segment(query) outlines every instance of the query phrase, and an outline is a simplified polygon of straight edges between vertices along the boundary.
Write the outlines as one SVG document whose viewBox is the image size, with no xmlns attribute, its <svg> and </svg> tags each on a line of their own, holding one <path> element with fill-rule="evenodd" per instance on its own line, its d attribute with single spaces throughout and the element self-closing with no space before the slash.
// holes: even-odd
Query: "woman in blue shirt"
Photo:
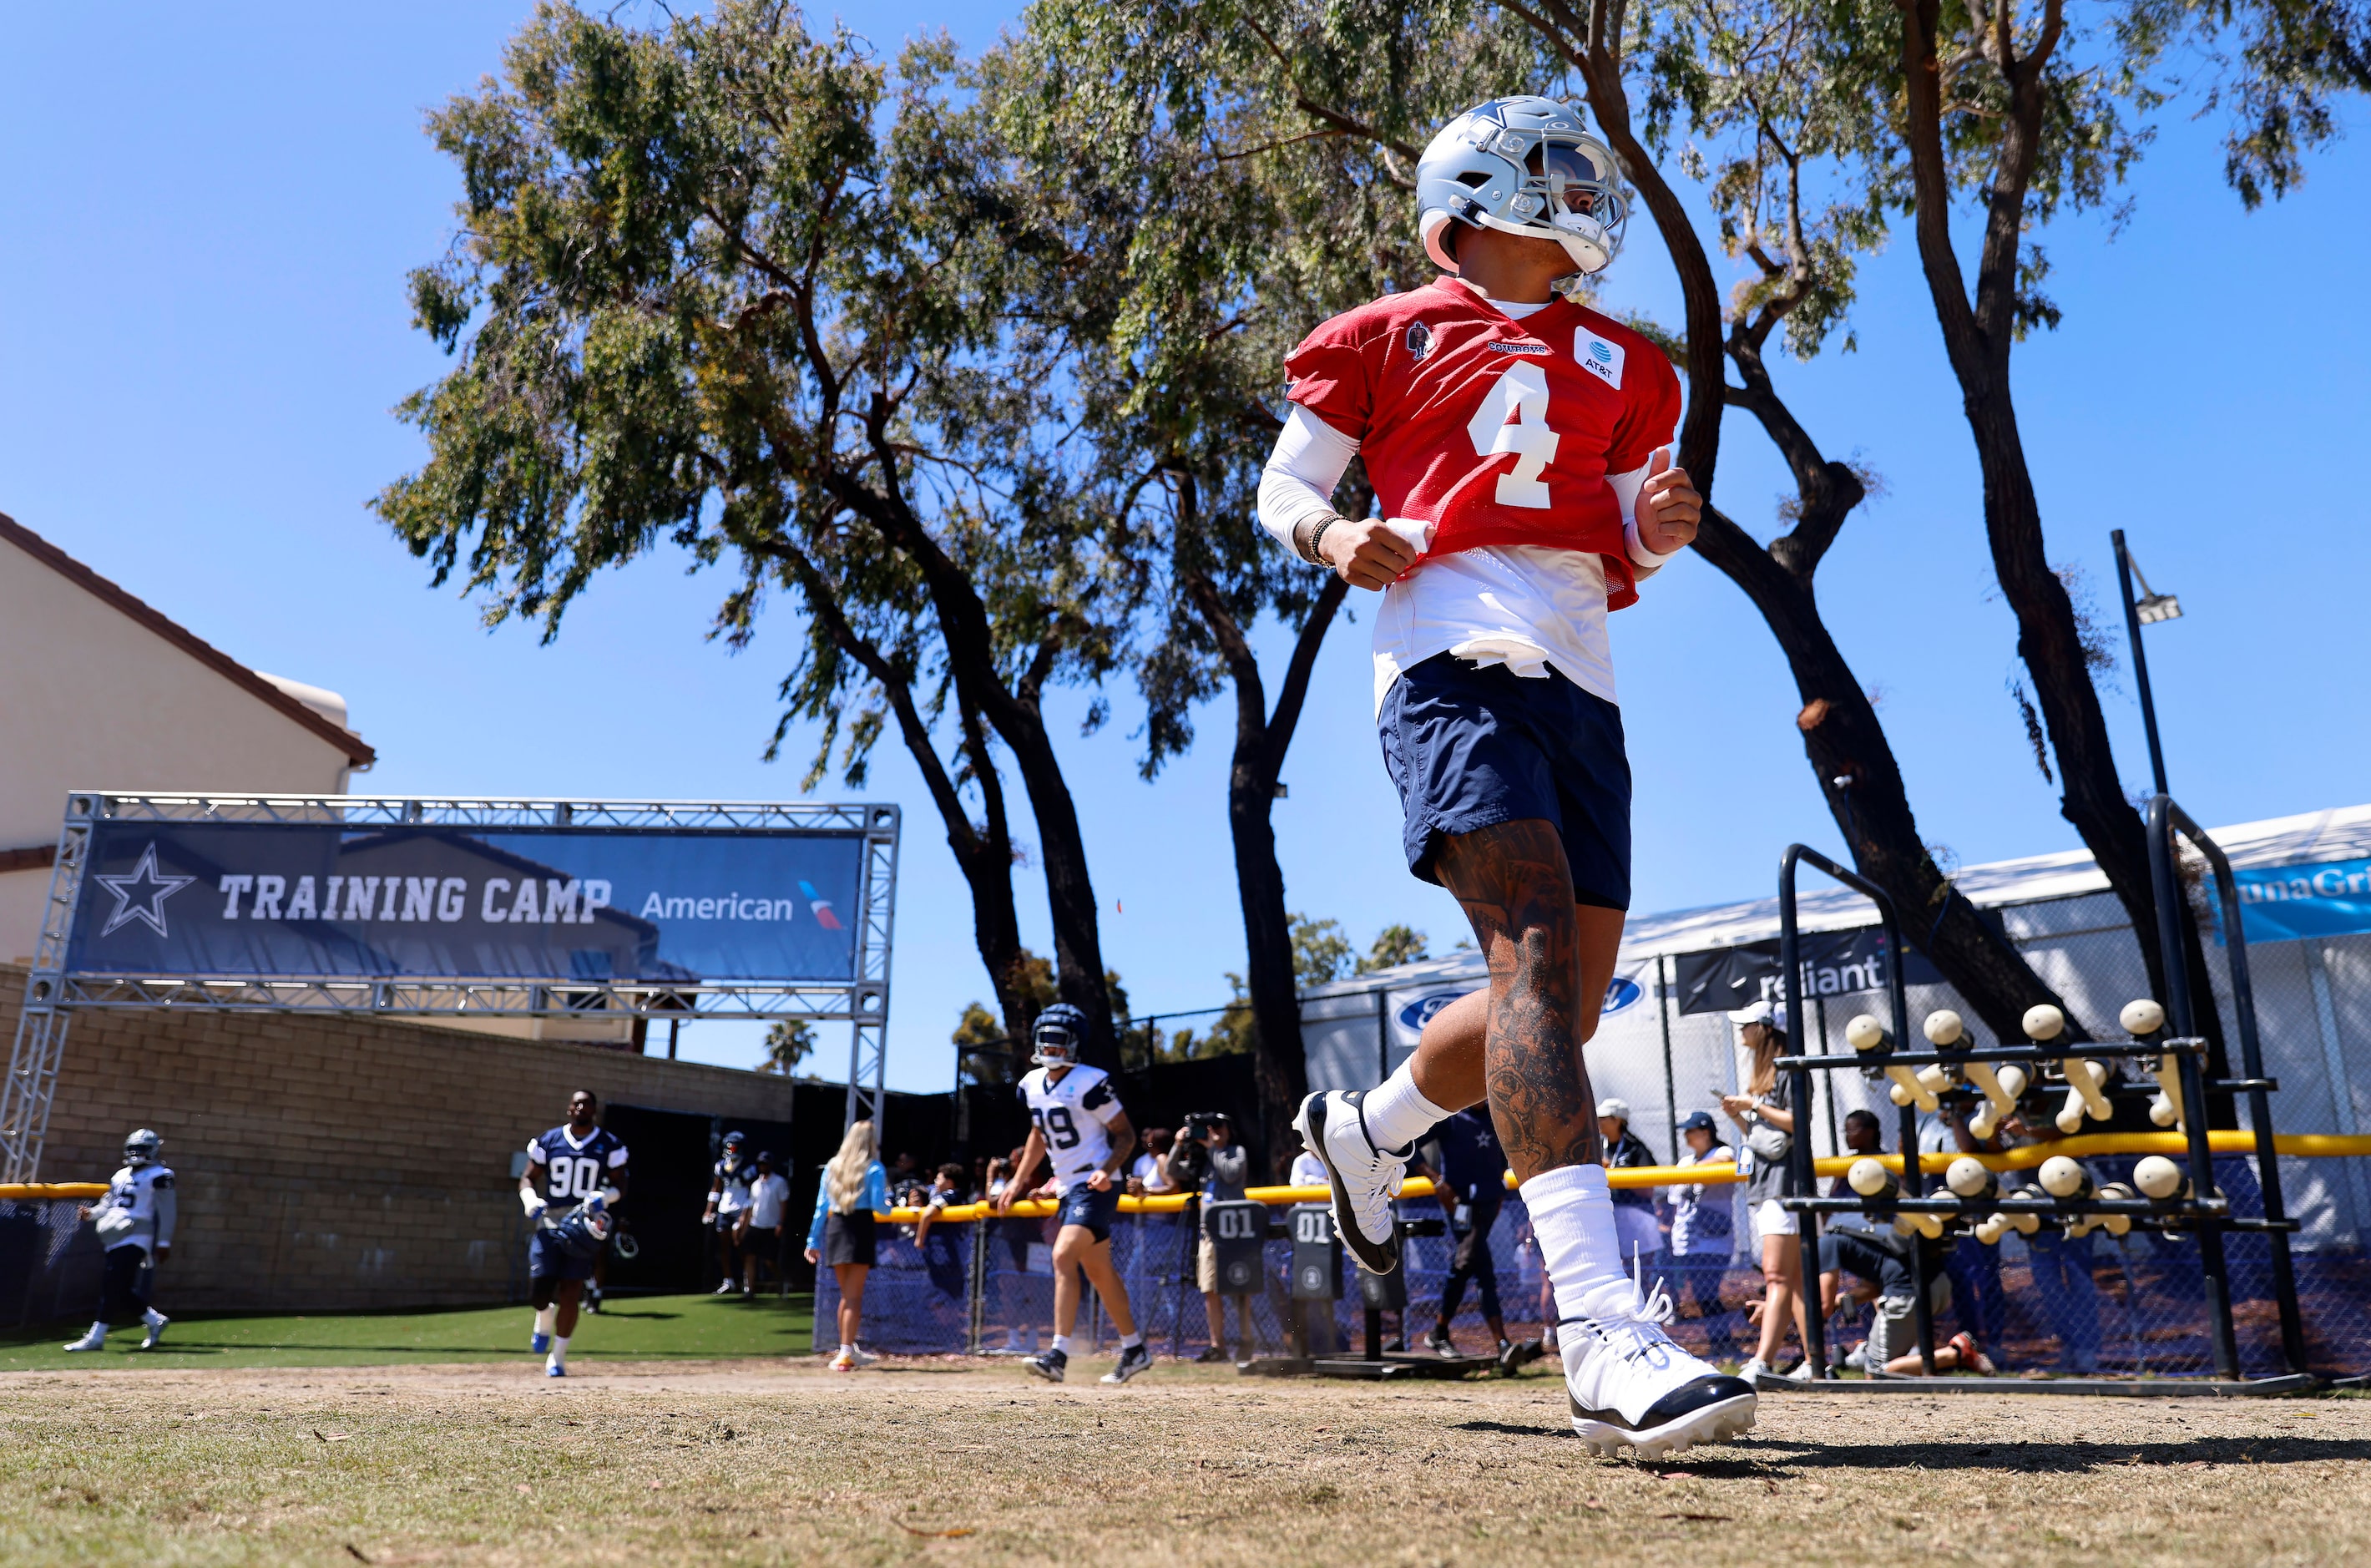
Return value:
<svg viewBox="0 0 2371 1568">
<path fill-rule="evenodd" d="M 867 1118 L 850 1126 L 839 1150 L 825 1167 L 804 1253 L 809 1264 L 828 1262 L 834 1272 L 839 1293 L 838 1321 L 839 1349 L 831 1365 L 834 1371 L 850 1371 L 878 1360 L 858 1344 L 865 1279 L 875 1260 L 875 1221 L 888 1219 L 891 1206 L 885 1168 L 880 1160 L 874 1123 Z"/>
</svg>

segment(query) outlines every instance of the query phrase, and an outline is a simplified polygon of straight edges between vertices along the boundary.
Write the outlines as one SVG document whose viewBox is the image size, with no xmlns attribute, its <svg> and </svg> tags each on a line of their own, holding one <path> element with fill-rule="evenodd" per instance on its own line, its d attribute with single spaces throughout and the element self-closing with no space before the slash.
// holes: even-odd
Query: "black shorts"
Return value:
<svg viewBox="0 0 2371 1568">
<path fill-rule="evenodd" d="M 1479 667 L 1444 652 L 1419 663 L 1394 680 L 1377 720 L 1385 765 L 1404 804 L 1404 849 L 1415 876 L 1438 884 L 1433 865 L 1440 839 L 1524 819 L 1553 823 L 1562 839 L 1579 903 L 1624 911 L 1630 901 L 1631 783 L 1619 705 L 1586 691 L 1552 668 L 1544 678 L 1521 678 L 1505 665 Z"/>
<path fill-rule="evenodd" d="M 876 1262 L 876 1219 L 868 1209 L 846 1214 L 829 1214 L 827 1218 L 823 1260 L 827 1265 L 858 1265 L 871 1267 Z"/>
<path fill-rule="evenodd" d="M 1057 1215 L 1058 1228 L 1077 1225 L 1087 1227 L 1097 1243 L 1108 1241 L 1117 1212 L 1120 1191 L 1117 1186 L 1100 1192 L 1091 1190 L 1081 1179 L 1065 1191 L 1058 1199 Z"/>
</svg>

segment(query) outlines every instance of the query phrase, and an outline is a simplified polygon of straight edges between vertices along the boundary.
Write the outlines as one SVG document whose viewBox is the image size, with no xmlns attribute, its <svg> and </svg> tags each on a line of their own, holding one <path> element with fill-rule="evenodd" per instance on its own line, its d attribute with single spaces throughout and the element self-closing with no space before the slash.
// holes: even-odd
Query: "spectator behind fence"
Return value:
<svg viewBox="0 0 2371 1568">
<path fill-rule="evenodd" d="M 1045 1220 L 1005 1214 L 990 1223 L 994 1242 L 1004 1249 L 1010 1265 L 1002 1268 L 991 1266 L 989 1312 L 992 1320 L 1004 1326 L 1007 1337 L 1006 1350 L 1023 1350 L 1017 1307 L 1030 1265 L 1032 1247 L 1045 1243 Z M 995 1205 L 1011 1184 L 1011 1174 L 1025 1150 L 1016 1147 L 1005 1155 L 989 1159 L 981 1190 L 989 1204 Z M 1029 1348 L 1035 1349 L 1034 1328 Z"/>
<path fill-rule="evenodd" d="M 906 1204 L 911 1195 L 928 1187 L 928 1180 L 921 1173 L 917 1158 L 911 1152 L 902 1152 L 887 1167 L 886 1177 L 887 1188 L 894 1200 L 900 1205 Z"/>
<path fill-rule="evenodd" d="M 1613 1188 L 1611 1197 L 1624 1263 L 1643 1282 L 1641 1289 L 1651 1289 L 1664 1240 L 1655 1213 L 1653 1190 L 1644 1188 Z M 1604 1163 L 1609 1169 L 1653 1167 L 1661 1164 L 1647 1144 L 1630 1130 L 1631 1109 L 1625 1101 L 1609 1097 L 1598 1102 L 1597 1116 L 1604 1150 Z"/>
<path fill-rule="evenodd" d="M 1426 1349 L 1445 1356 L 1455 1353 L 1450 1330 L 1469 1283 L 1478 1287 L 1478 1306 L 1502 1362 L 1509 1356 L 1509 1343 L 1503 1320 L 1490 1237 L 1505 1201 L 1508 1163 L 1486 1106 L 1475 1106 L 1454 1113 L 1434 1126 L 1429 1143 L 1440 1161 L 1434 1193 L 1448 1219 L 1453 1245 L 1434 1328 L 1424 1342 Z"/>
<path fill-rule="evenodd" d="M 1203 1204 L 1243 1200 L 1249 1178 L 1249 1153 L 1234 1142 L 1231 1120 L 1222 1114 L 1198 1120 L 1191 1119 L 1175 1134 L 1167 1166 L 1170 1179 L 1180 1189 L 1189 1186 L 1197 1174 L 1202 1177 L 1200 1191 Z M 1219 1291 L 1217 1248 L 1206 1229 L 1197 1242 L 1197 1286 L 1204 1297 L 1210 1343 L 1195 1360 L 1207 1363 L 1227 1360 L 1223 1298 Z M 1248 1295 L 1235 1296 L 1241 1346 L 1247 1359 L 1254 1341 Z"/>
<path fill-rule="evenodd" d="M 848 1371 L 874 1363 L 877 1357 L 862 1350 L 859 1342 L 865 1280 L 875 1260 L 876 1223 L 888 1217 L 890 1203 L 885 1169 L 879 1159 L 875 1124 L 868 1118 L 850 1125 L 837 1154 L 824 1168 L 804 1253 L 808 1263 L 829 1262 L 839 1290 L 838 1318 L 839 1348 L 830 1365 L 834 1371 Z"/>
<path fill-rule="evenodd" d="M 1729 1184 L 1681 1186 L 1671 1190 L 1672 1214 L 1670 1251 L 1676 1306 L 1683 1306 L 1705 1322 L 1710 1360 L 1727 1360 L 1736 1350 L 1721 1299 L 1721 1286 L 1734 1253 L 1734 1190 Z M 1718 1140 L 1716 1122 L 1709 1114 L 1699 1109 L 1680 1121 L 1679 1130 L 1683 1144 L 1676 1164 L 1683 1167 L 1734 1160 L 1734 1152 Z"/>
<path fill-rule="evenodd" d="M 1155 1127 L 1143 1133 L 1144 1149 L 1130 1165 L 1129 1191 L 1137 1197 L 1174 1194 L 1177 1188 L 1168 1170 L 1168 1157 L 1174 1147 L 1174 1132 L 1170 1129 Z"/>
<path fill-rule="evenodd" d="M 2059 1371 L 2087 1376 L 2098 1371 L 2101 1341 L 2099 1289 L 2093 1275 L 2093 1242 L 2090 1234 L 2072 1238 L 2045 1221 L 2034 1235 L 2023 1237 L 2037 1294 L 2059 1346 Z M 2012 1114 L 2002 1121 L 2003 1143 L 2009 1148 L 2053 1143 L 2063 1135 L 2046 1117 L 2030 1122 L 2020 1114 Z"/>
<path fill-rule="evenodd" d="M 749 1188 L 749 1205 L 743 1211 L 735 1240 L 742 1256 L 744 1271 L 743 1300 L 753 1300 L 761 1257 L 781 1283 L 782 1246 L 790 1186 L 787 1178 L 780 1173 L 771 1152 L 759 1152 Z"/>
<path fill-rule="evenodd" d="M 1882 1124 L 1876 1114 L 1867 1109 L 1855 1109 L 1845 1115 L 1841 1128 L 1846 1155 L 1856 1157 L 1878 1156 L 1882 1150 Z M 1824 1228 L 1871 1231 L 1879 1229 L 1877 1222 L 1865 1214 L 1843 1212 L 1825 1216 Z M 1830 1178 L 1823 1195 L 1829 1197 L 1857 1198 L 1842 1174 Z"/>
<path fill-rule="evenodd" d="M 1790 1322 L 1808 1343 L 1796 1214 L 1782 1206 L 1797 1118 L 1788 1106 L 1788 1085 L 1775 1065 L 1787 1046 L 1786 1008 L 1764 1000 L 1728 1015 L 1752 1061 L 1743 1094 L 1721 1096 L 1723 1111 L 1744 1132 L 1744 1145 L 1740 1154 L 1765 1286 L 1756 1353 L 1740 1367 L 1747 1381 L 1770 1369 L 1782 1350 Z"/>
<path fill-rule="evenodd" d="M 951 1299 L 961 1299 L 965 1294 L 963 1261 L 952 1234 L 944 1229 L 934 1233 L 932 1225 L 945 1209 L 970 1202 L 961 1165 L 950 1163 L 940 1167 L 929 1190 L 923 1195 L 920 1215 L 915 1227 L 915 1244 L 923 1256 L 926 1270 L 935 1288 Z"/>
</svg>

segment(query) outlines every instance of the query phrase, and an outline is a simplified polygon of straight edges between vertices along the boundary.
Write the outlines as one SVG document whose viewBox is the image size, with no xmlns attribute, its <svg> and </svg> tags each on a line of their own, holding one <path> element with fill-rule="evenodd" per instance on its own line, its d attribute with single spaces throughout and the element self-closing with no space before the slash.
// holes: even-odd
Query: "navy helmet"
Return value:
<svg viewBox="0 0 2371 1568">
<path fill-rule="evenodd" d="M 569 1256 L 579 1259 L 595 1258 L 609 1239 L 614 1222 L 603 1208 L 583 1203 L 553 1225 L 549 1233 L 553 1242 Z"/>
<path fill-rule="evenodd" d="M 1058 1002 L 1042 1010 L 1032 1027 L 1033 1063 L 1043 1067 L 1068 1066 L 1077 1063 L 1087 1034 L 1087 1017 L 1078 1007 Z"/>
</svg>

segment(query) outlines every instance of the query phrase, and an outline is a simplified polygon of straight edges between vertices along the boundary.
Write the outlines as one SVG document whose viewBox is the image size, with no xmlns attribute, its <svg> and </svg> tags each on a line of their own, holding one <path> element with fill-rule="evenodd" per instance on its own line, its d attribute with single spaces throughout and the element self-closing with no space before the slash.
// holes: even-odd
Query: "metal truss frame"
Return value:
<svg viewBox="0 0 2371 1568">
<path fill-rule="evenodd" d="M 84 1009 L 173 1009 L 433 1020 L 458 1016 L 624 1016 L 658 1019 L 718 1018 L 848 1022 L 851 1028 L 847 1120 L 869 1115 L 879 1124 L 885 1099 L 885 1046 L 901 808 L 893 804 L 598 801 L 514 798 L 216 795 L 77 790 L 70 795 L 44 910 L 40 937 L 0 1094 L 0 1181 L 35 1179 L 72 1012 Z M 345 826 L 662 830 L 690 833 L 800 830 L 862 834 L 856 973 L 849 981 L 535 981 L 513 978 L 423 978 L 85 975 L 68 971 L 66 956 L 95 825 L 111 821 L 312 823 Z"/>
</svg>

